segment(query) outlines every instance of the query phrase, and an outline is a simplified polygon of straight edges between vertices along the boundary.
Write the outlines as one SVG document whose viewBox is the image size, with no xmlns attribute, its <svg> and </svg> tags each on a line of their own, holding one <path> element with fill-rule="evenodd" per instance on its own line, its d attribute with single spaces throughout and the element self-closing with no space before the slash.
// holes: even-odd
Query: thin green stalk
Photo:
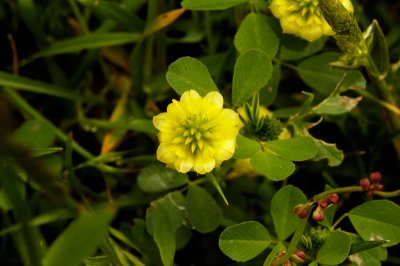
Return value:
<svg viewBox="0 0 400 266">
<path fill-rule="evenodd" d="M 311 198 L 311 201 L 315 202 L 321 199 L 323 199 L 332 194 L 343 193 L 356 192 L 360 192 L 364 191 L 362 187 L 360 186 L 350 186 L 348 187 L 344 187 L 332 189 L 328 190 L 318 194 Z"/>
<path fill-rule="evenodd" d="M 68 136 L 45 117 L 37 111 L 22 97 L 15 91 L 9 88 L 4 88 L 4 92 L 8 95 L 11 101 L 22 111 L 26 113 L 31 117 L 47 125 L 59 139 L 65 143 L 68 141 Z M 90 159 L 94 157 L 91 153 L 81 146 L 75 141 L 71 141 L 72 148 L 78 153 L 86 159 Z"/>
<path fill-rule="evenodd" d="M 284 263 L 284 262 L 288 260 L 295 250 L 298 244 L 302 237 L 304 231 L 307 224 L 308 219 L 308 215 L 307 218 L 301 219 L 301 221 L 296 230 L 292 238 L 290 243 L 284 256 L 278 260 L 278 262 L 274 265 L 280 265 Z"/>
<path fill-rule="evenodd" d="M 348 217 L 349 214 L 348 213 L 344 213 L 340 218 L 336 220 L 336 221 L 332 226 L 333 229 L 337 227 L 340 222 L 347 217 Z"/>
<path fill-rule="evenodd" d="M 386 80 L 387 73 L 380 73 L 372 57 L 368 54 L 366 57 L 368 62 L 369 63 L 365 66 L 375 84 L 377 92 L 380 98 L 384 101 L 392 105 L 396 106 L 396 100 L 392 94 Z M 400 120 L 398 115 L 391 112 L 386 112 L 386 116 L 384 117 L 387 122 L 387 126 L 389 130 L 389 134 L 400 130 Z M 398 158 L 400 161 L 400 135 L 392 139 L 393 144 Z"/>
<path fill-rule="evenodd" d="M 400 109 L 396 107 L 397 106 L 391 104 L 376 97 L 372 94 L 365 90 L 355 90 L 355 92 L 364 97 L 372 101 L 389 111 L 399 116 L 400 116 Z M 399 118 L 400 120 L 400 117 Z"/>
<path fill-rule="evenodd" d="M 82 30 L 85 34 L 89 33 L 89 29 L 85 20 L 79 9 L 79 8 L 76 3 L 75 0 L 68 0 L 70 6 L 75 16 L 79 23 Z"/>
<path fill-rule="evenodd" d="M 379 196 L 385 198 L 397 197 L 400 196 L 400 189 L 397 190 L 388 192 L 386 191 L 373 191 L 373 194 L 377 196 Z"/>
</svg>

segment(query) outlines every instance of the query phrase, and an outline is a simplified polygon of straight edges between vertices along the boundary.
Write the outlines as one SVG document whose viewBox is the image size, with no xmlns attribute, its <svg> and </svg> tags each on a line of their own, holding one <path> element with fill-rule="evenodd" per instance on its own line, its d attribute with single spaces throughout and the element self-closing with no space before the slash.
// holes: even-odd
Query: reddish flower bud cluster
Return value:
<svg viewBox="0 0 400 266">
<path fill-rule="evenodd" d="M 360 186 L 362 187 L 365 192 L 367 192 L 367 194 L 370 198 L 373 194 L 373 191 L 378 190 L 380 191 L 384 189 L 384 187 L 380 182 L 382 178 L 382 176 L 380 172 L 374 172 L 370 174 L 370 178 L 364 178 L 359 181 Z"/>
<path fill-rule="evenodd" d="M 317 201 L 318 206 L 317 206 L 316 210 L 314 210 L 312 217 L 314 221 L 320 222 L 324 220 L 325 218 L 324 210 L 328 207 L 333 204 L 337 204 L 339 200 L 339 195 L 335 193 L 335 194 L 328 195 L 327 197 Z"/>
<path fill-rule="evenodd" d="M 313 220 L 317 221 L 318 222 L 323 221 L 325 218 L 324 210 L 328 207 L 333 204 L 337 204 L 339 200 L 339 198 L 338 194 L 331 194 L 324 198 L 317 201 L 317 207 L 314 211 L 312 215 Z M 313 205 L 309 203 L 310 204 L 301 204 L 297 205 L 294 209 L 294 214 L 296 214 L 299 218 L 303 219 L 307 217 L 309 209 Z"/>
<path fill-rule="evenodd" d="M 289 259 L 284 262 L 280 265 L 287 266 L 297 265 L 296 264 L 297 263 L 302 263 L 304 262 L 306 257 L 304 252 L 300 250 L 295 250 Z M 276 265 L 279 261 L 286 253 L 286 252 L 282 250 L 280 251 L 279 251 L 275 257 L 273 262 L 272 265 Z M 293 264 L 294 262 L 295 264 Z"/>
<path fill-rule="evenodd" d="M 294 212 L 299 218 L 303 219 L 307 217 L 308 213 L 309 205 L 304 204 L 300 204 L 298 205 L 294 208 Z"/>
</svg>

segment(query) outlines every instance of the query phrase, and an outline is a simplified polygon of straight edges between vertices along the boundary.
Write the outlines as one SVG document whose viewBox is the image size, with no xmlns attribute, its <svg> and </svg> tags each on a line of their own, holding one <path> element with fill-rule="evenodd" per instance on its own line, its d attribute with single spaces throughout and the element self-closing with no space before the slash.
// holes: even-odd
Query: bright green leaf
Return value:
<svg viewBox="0 0 400 266">
<path fill-rule="evenodd" d="M 338 265 L 346 259 L 349 254 L 351 243 L 351 239 L 346 233 L 338 231 L 334 231 L 325 241 L 319 250 L 317 254 L 317 261 L 322 264 L 329 265 Z"/>
<path fill-rule="evenodd" d="M 236 261 L 244 262 L 250 260 L 258 255 L 269 246 L 271 239 L 269 233 L 265 227 L 258 222 L 254 221 L 248 221 L 228 227 L 221 234 L 219 240 L 219 246 L 223 253 L 232 259 Z"/>
<path fill-rule="evenodd" d="M 165 191 L 182 186 L 182 185 L 187 184 L 188 180 L 188 176 L 186 174 L 178 173 L 177 171 L 167 168 L 163 165 L 159 164 L 152 164 L 143 168 L 137 177 L 137 181 L 139 188 L 145 192 L 152 193 L 160 192 Z"/>
<path fill-rule="evenodd" d="M 196 59 L 191 57 L 182 57 L 177 60 L 170 65 L 167 72 L 166 77 L 168 83 L 178 94 L 182 94 L 184 92 L 188 90 L 196 90 L 201 96 L 205 96 L 209 92 L 218 90 L 206 67 L 202 63 Z"/>
<path fill-rule="evenodd" d="M 73 53 L 88 49 L 95 49 L 113 46 L 136 42 L 141 39 L 141 34 L 135 33 L 123 33 L 116 32 L 112 33 L 92 33 L 87 35 L 75 37 L 58 41 L 45 48 L 38 52 L 35 56 L 38 57 L 45 57 L 68 53 Z"/>
<path fill-rule="evenodd" d="M 293 161 L 302 161 L 310 159 L 314 157 L 317 152 L 317 148 L 315 143 L 313 139 L 309 137 L 297 137 L 284 140 L 276 140 L 264 143 L 264 147 L 269 151 L 285 159 Z"/>
<path fill-rule="evenodd" d="M 367 202 L 352 209 L 349 214 L 350 221 L 360 236 L 365 240 L 385 240 L 389 242 L 384 246 L 392 246 L 398 244 L 400 241 L 400 207 L 391 201 L 387 200 L 375 200 Z"/>
<path fill-rule="evenodd" d="M 211 0 L 184 0 L 182 3 L 182 7 L 187 9 L 190 10 L 221 10 L 229 8 L 240 4 L 246 3 L 249 1 L 247 0 L 217 0 L 219 1 Z"/>
<path fill-rule="evenodd" d="M 237 148 L 236 146 L 235 152 L 233 156 L 233 158 L 238 159 L 245 159 L 250 158 L 254 155 L 261 150 L 261 148 L 260 144 L 256 141 L 252 139 L 243 136 L 239 134 L 237 137 L 236 142 Z"/>
<path fill-rule="evenodd" d="M 360 97 L 353 98 L 345 96 L 336 95 L 326 99 L 314 108 L 315 113 L 320 114 L 325 114 L 336 115 L 346 113 L 350 111 L 362 100 L 362 99 L 361 95 Z"/>
<path fill-rule="evenodd" d="M 259 50 L 247 50 L 238 57 L 235 65 L 233 77 L 232 92 L 232 102 L 234 106 L 240 105 L 247 100 L 252 97 L 252 95 L 258 91 L 267 84 L 272 74 L 272 64 L 270 59 L 267 54 Z"/>
<path fill-rule="evenodd" d="M 342 77 L 346 70 L 334 67 L 329 65 L 329 64 L 337 60 L 340 55 L 336 53 L 328 52 L 308 58 L 303 61 L 298 65 L 297 70 L 301 78 L 306 84 L 320 93 L 326 95 L 331 93 L 340 81 Z"/>
<path fill-rule="evenodd" d="M 251 49 L 258 49 L 266 53 L 269 58 L 275 57 L 279 47 L 279 38 L 273 30 L 268 21 L 262 13 L 249 13 L 242 22 L 235 36 L 234 41 L 235 46 L 237 50 L 241 53 Z"/>
<path fill-rule="evenodd" d="M 219 206 L 211 196 L 203 188 L 196 186 L 190 186 L 188 193 L 186 197 L 186 215 L 189 221 L 193 226 L 196 230 L 202 233 L 206 233 L 214 231 L 219 225 L 221 221 L 222 215 L 221 210 Z"/>
<path fill-rule="evenodd" d="M 108 226 L 115 214 L 114 210 L 108 209 L 101 209 L 94 211 L 85 213 L 72 222 L 54 242 L 50 247 L 43 261 L 43 265 L 48 266 L 76 266 L 80 266 L 85 257 L 92 255 L 96 249 L 104 239 L 106 237 Z"/>
<path fill-rule="evenodd" d="M 259 172 L 265 175 L 269 179 L 275 181 L 280 181 L 285 179 L 293 173 L 295 169 L 294 163 L 289 160 L 279 157 L 271 153 L 267 152 L 260 152 L 253 156 L 250 161 L 253 167 Z"/>
<path fill-rule="evenodd" d="M 271 213 L 274 225 L 277 235 L 280 240 L 284 240 L 292 234 L 296 229 L 300 222 L 299 217 L 294 214 L 294 208 L 299 204 L 307 202 L 307 199 L 301 190 L 291 185 L 288 185 L 281 188 L 274 196 L 271 202 Z"/>
<path fill-rule="evenodd" d="M 278 88 L 280 83 L 281 73 L 281 65 L 277 64 L 274 64 L 272 68 L 272 75 L 267 85 L 262 88 L 259 92 L 260 102 L 260 104 L 265 106 L 266 107 L 270 106 L 274 101 L 278 92 Z"/>
</svg>

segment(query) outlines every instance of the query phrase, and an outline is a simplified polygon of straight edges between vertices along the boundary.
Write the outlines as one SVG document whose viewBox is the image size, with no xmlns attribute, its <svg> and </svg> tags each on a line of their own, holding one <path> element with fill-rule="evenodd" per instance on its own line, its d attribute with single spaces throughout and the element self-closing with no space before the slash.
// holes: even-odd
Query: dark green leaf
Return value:
<svg viewBox="0 0 400 266">
<path fill-rule="evenodd" d="M 84 36 L 80 36 L 62 40 L 58 41 L 38 52 L 35 56 L 38 57 L 45 57 L 68 53 L 73 53 L 88 49 L 95 49 L 113 46 L 136 42 L 141 39 L 141 34 L 135 33 L 122 33 L 115 32 L 111 33 L 92 33 Z"/>
<path fill-rule="evenodd" d="M 388 47 L 385 36 L 382 31 L 379 25 L 377 20 L 373 20 L 372 24 L 368 28 L 366 31 L 366 43 L 368 47 L 370 54 L 374 63 L 377 68 L 378 72 L 373 74 L 379 75 L 385 74 L 389 71 L 390 59 Z"/>
<path fill-rule="evenodd" d="M 356 242 L 351 244 L 349 255 L 361 252 L 381 246 L 387 242 L 385 241 L 359 241 L 361 242 Z"/>
<path fill-rule="evenodd" d="M 182 186 L 188 182 L 188 177 L 186 174 L 178 173 L 177 171 L 167 168 L 163 165 L 159 164 L 152 164 L 143 168 L 137 177 L 137 181 L 139 188 L 145 192 L 152 193 L 165 191 Z"/>
<path fill-rule="evenodd" d="M 135 14 L 127 10 L 118 4 L 114 2 L 94 0 L 77 0 L 82 4 L 92 9 L 95 13 L 104 18 L 114 20 L 127 29 L 134 32 L 142 32 L 145 27 L 145 22 L 141 19 Z"/>
<path fill-rule="evenodd" d="M 255 221 L 250 221 L 242 223 L 226 228 L 221 234 L 219 240 L 219 246 L 223 253 L 232 259 L 236 261 L 244 262 L 250 260 L 258 255 L 269 246 L 271 239 L 269 233 L 265 227 L 261 224 Z"/>
<path fill-rule="evenodd" d="M 5 87 L 16 89 L 24 90 L 35 93 L 44 94 L 48 95 L 78 101 L 78 100 L 93 101 L 87 98 L 80 95 L 76 92 L 72 90 L 56 85 L 50 84 L 35 80 L 24 77 L 12 75 L 12 74 L 0 71 L 0 86 Z"/>
<path fill-rule="evenodd" d="M 153 235 L 153 238 L 159 250 L 163 264 L 167 266 L 173 265 L 175 251 L 176 247 L 175 232 L 182 224 L 184 220 L 184 198 L 180 192 L 174 192 L 168 194 L 162 198 L 152 203 L 151 207 L 147 210 L 146 219 L 147 230 Z"/>
<path fill-rule="evenodd" d="M 281 59 L 286 61 L 293 60 L 298 60 L 306 57 L 316 53 L 323 49 L 327 38 L 321 38 L 313 42 L 309 42 L 288 34 L 283 36 L 282 41 L 282 46 L 280 50 L 279 55 Z"/>
<path fill-rule="evenodd" d="M 42 122 L 37 120 L 27 120 L 16 130 L 13 132 L 12 137 L 14 141 L 23 145 L 30 148 L 45 148 L 50 146 L 53 142 L 55 138 L 54 132 L 49 128 L 48 124 Z"/>
<path fill-rule="evenodd" d="M 95 257 L 88 257 L 84 259 L 84 262 L 85 266 L 109 266 L 110 264 L 110 260 L 108 256 L 97 256 Z"/>
<path fill-rule="evenodd" d="M 202 1 L 196 0 L 184 0 L 182 3 L 182 7 L 191 10 L 221 10 L 229 8 L 240 4 L 246 3 L 249 1 L 247 0 L 217 0 L 219 1 L 211 0 L 200 0 Z"/>
<path fill-rule="evenodd" d="M 221 221 L 222 215 L 221 209 L 212 197 L 203 188 L 196 186 L 190 186 L 188 193 L 186 197 L 186 215 L 189 221 L 193 226 L 196 230 L 202 233 L 206 233 L 214 231 L 219 225 Z"/>
<path fill-rule="evenodd" d="M 304 60 L 298 65 L 297 70 L 302 80 L 308 85 L 320 93 L 326 95 L 331 93 L 340 81 L 342 77 L 346 70 L 333 67 L 333 66 L 328 65 L 332 62 L 337 61 L 339 54 L 330 52 L 314 56 Z"/>
<path fill-rule="evenodd" d="M 55 240 L 46 254 L 43 263 L 46 266 L 76 266 L 80 266 L 85 257 L 92 255 L 96 249 L 104 239 L 107 234 L 108 225 L 114 217 L 115 211 L 111 209 L 101 209 L 94 211 L 85 213 L 70 224 L 68 228 L 64 230 L 62 234 Z"/>
</svg>

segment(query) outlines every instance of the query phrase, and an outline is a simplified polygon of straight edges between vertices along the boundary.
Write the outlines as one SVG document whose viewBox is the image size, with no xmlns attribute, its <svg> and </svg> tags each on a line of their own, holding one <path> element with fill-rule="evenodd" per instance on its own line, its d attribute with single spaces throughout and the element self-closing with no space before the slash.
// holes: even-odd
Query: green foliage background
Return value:
<svg viewBox="0 0 400 266">
<path fill-rule="evenodd" d="M 383 33 L 375 28 L 375 49 L 371 53 L 379 71 L 386 70 L 381 80 L 367 68 L 340 68 L 329 65 L 342 55 L 333 38 L 325 37 L 311 43 L 282 33 L 278 21 L 268 11 L 268 1 L 258 0 L 120 0 L 116 1 L 74 0 L 6 0 L 0 2 L 0 265 L 7 265 L 248 265 L 271 265 L 281 249 L 289 255 L 299 248 L 307 253 L 306 265 L 355 265 L 356 257 L 367 265 L 398 265 L 400 236 L 399 177 L 399 109 L 400 5 L 392 1 L 352 1 L 360 28 L 364 31 L 376 18 Z M 155 155 L 158 143 L 151 119 L 187 89 L 195 89 L 202 95 L 217 89 L 223 94 L 226 106 L 233 109 L 248 102 L 248 108 L 261 104 L 273 111 L 274 116 L 292 131 L 292 139 L 273 140 L 261 145 L 260 140 L 242 134 L 238 136 L 234 157 L 206 176 L 179 173 L 158 162 Z M 298 217 L 292 212 L 296 205 L 322 199 L 331 189 L 340 194 L 341 201 L 325 210 L 326 219 L 319 223 Z M 381 171 L 386 192 L 369 197 L 358 184 L 373 171 Z M 259 174 L 255 177 L 236 171 L 234 165 L 236 159 L 248 159 Z M 383 97 L 376 89 L 383 78 L 388 85 L 390 97 Z"/>
</svg>

